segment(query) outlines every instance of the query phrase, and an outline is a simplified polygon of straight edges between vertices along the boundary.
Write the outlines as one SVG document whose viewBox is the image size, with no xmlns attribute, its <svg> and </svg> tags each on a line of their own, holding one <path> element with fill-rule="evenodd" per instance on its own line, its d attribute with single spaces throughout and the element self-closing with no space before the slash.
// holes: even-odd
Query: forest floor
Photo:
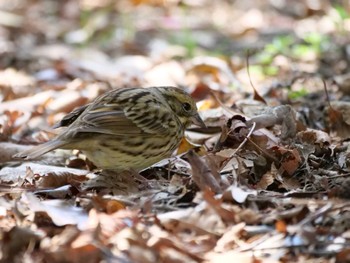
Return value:
<svg viewBox="0 0 350 263">
<path fill-rule="evenodd" d="M 303 262 L 350 262 L 350 70 L 350 7 L 347 1 L 221 1 L 199 0 L 194 1 L 164 0 L 34 1 L 0 1 L 0 262 Z M 80 151 L 55 150 L 36 160 L 23 161 L 13 158 L 14 154 L 53 138 L 58 132 L 51 127 L 72 110 L 87 103 L 112 88 L 162 86 L 181 86 L 193 96 L 207 128 L 190 127 L 179 148 L 173 156 L 140 172 L 140 176 L 99 176 L 99 172 Z"/>
</svg>

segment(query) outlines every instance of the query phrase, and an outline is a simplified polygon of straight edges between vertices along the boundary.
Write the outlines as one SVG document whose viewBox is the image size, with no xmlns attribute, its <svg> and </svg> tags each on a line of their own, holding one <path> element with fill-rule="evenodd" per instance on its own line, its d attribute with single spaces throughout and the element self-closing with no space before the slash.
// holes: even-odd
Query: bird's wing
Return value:
<svg viewBox="0 0 350 263">
<path fill-rule="evenodd" d="M 80 124 L 75 127 L 72 126 L 71 129 L 75 129 L 75 132 L 82 133 L 98 133 L 123 136 L 126 135 L 134 135 L 143 133 L 142 129 L 135 125 L 131 120 L 127 118 L 122 110 L 116 110 L 111 108 L 105 107 L 107 108 L 102 108 L 98 111 L 90 111 L 83 115 L 80 120 Z"/>
<path fill-rule="evenodd" d="M 88 104 L 78 107 L 71 112 L 69 113 L 65 116 L 58 122 L 52 127 L 54 128 L 67 127 L 73 123 L 85 110 L 90 104 Z"/>
<path fill-rule="evenodd" d="M 174 115 L 165 104 L 162 104 L 157 96 L 141 88 L 135 101 L 135 92 L 131 98 L 132 99 L 120 97 L 112 99 L 109 97 L 102 98 L 96 103 L 91 104 L 69 128 L 68 134 L 72 132 L 74 136 L 81 133 L 94 133 L 109 134 L 119 136 L 143 134 L 166 134 L 176 127 L 175 122 Z"/>
</svg>

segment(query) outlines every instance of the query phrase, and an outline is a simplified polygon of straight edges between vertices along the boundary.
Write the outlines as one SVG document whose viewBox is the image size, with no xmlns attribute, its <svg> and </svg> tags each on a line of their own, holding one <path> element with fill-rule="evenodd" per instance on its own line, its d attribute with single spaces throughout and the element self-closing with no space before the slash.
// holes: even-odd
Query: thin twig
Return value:
<svg viewBox="0 0 350 263">
<path fill-rule="evenodd" d="M 253 122 L 253 123 L 249 131 L 249 132 L 245 138 L 242 142 L 236 149 L 232 154 L 230 158 L 232 158 L 243 146 L 249 139 L 252 134 L 254 131 L 256 126 L 256 122 Z"/>
</svg>

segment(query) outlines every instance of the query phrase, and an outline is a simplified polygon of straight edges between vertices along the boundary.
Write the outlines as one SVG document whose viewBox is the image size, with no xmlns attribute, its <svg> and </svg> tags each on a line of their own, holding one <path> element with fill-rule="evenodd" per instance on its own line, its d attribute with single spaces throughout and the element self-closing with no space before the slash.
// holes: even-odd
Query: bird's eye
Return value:
<svg viewBox="0 0 350 263">
<path fill-rule="evenodd" d="M 186 102 L 187 103 L 183 103 L 182 108 L 183 106 L 184 111 L 188 112 L 191 111 L 191 105 L 190 104 Z"/>
</svg>

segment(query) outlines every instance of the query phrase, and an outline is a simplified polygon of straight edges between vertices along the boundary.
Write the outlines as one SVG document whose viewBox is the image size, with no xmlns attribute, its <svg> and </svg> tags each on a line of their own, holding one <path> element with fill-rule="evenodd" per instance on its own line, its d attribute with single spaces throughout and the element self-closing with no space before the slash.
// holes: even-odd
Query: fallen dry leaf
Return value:
<svg viewBox="0 0 350 263">
<path fill-rule="evenodd" d="M 221 192 L 220 182 L 218 180 L 213 174 L 213 173 L 207 163 L 193 151 L 189 151 L 187 155 L 186 155 L 188 159 L 191 166 L 192 172 L 192 178 L 198 187 L 203 190 L 207 189 L 211 189 L 213 191 L 217 193 Z"/>
<path fill-rule="evenodd" d="M 31 212 L 46 212 L 50 218 L 56 226 L 73 225 L 77 225 L 77 227 L 81 229 L 85 229 L 87 225 L 88 221 L 88 216 L 86 212 L 81 208 L 77 207 L 70 202 L 61 200 L 47 200 L 41 201 L 33 195 L 29 193 L 25 193 L 22 197 L 21 202 L 23 202 L 29 207 Z"/>
</svg>

